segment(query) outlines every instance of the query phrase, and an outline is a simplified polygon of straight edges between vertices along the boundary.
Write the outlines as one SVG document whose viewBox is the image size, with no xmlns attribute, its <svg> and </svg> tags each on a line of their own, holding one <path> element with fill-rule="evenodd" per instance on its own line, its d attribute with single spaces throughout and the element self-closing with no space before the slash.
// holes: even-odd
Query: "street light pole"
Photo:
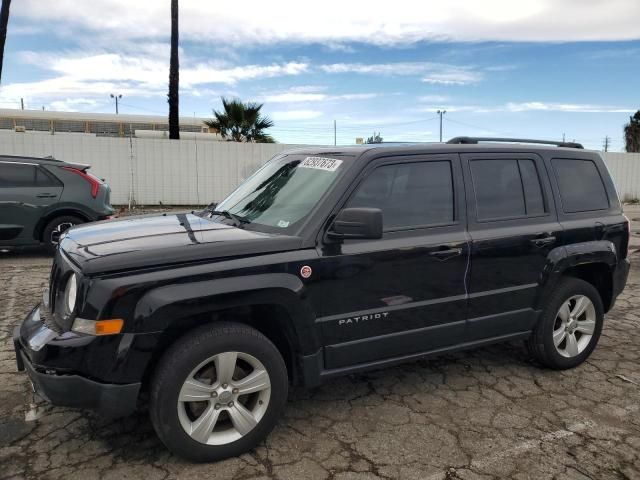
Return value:
<svg viewBox="0 0 640 480">
<path fill-rule="evenodd" d="M 446 114 L 446 110 L 438 110 L 437 113 L 439 115 L 440 125 L 439 137 L 439 141 L 442 142 L 443 136 L 443 115 Z"/>
<path fill-rule="evenodd" d="M 118 95 L 110 94 L 110 97 L 115 99 L 115 104 L 116 114 L 119 114 L 119 99 L 123 98 L 121 94 Z"/>
</svg>

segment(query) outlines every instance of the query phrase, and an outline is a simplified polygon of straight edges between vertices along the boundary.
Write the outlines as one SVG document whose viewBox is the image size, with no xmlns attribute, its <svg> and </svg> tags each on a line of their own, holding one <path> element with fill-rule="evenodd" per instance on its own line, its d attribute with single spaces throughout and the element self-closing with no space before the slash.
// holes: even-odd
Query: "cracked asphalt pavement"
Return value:
<svg viewBox="0 0 640 480">
<path fill-rule="evenodd" d="M 282 420 L 266 441 L 253 452 L 215 464 L 193 465 L 169 454 L 157 438 L 144 411 L 120 420 L 106 420 L 93 413 L 49 406 L 33 395 L 25 372 L 17 373 L 11 337 L 12 327 L 21 320 L 38 300 L 47 281 L 50 259 L 37 252 L 0 253 L 0 479 L 195 479 L 332 479 L 351 480 L 385 478 L 418 479 L 551 478 L 566 479 L 640 479 L 640 267 L 640 254 L 634 253 L 629 284 L 608 316 L 599 346 L 587 362 L 577 369 L 560 372 L 541 369 L 530 363 L 522 343 L 507 344 L 433 358 L 373 372 L 336 379 L 314 390 L 294 389 Z"/>
</svg>

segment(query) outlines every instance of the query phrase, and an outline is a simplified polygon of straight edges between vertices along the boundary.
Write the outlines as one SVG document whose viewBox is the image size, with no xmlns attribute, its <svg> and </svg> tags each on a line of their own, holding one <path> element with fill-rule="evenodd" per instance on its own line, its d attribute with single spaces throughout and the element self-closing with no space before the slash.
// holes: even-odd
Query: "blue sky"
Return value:
<svg viewBox="0 0 640 480">
<path fill-rule="evenodd" d="M 349 144 L 376 131 L 389 141 L 434 141 L 438 139 L 437 109 L 445 109 L 444 138 L 459 135 L 511 136 L 577 140 L 592 148 L 601 148 L 604 137 L 610 136 L 613 151 L 623 149 L 622 128 L 631 113 L 640 108 L 640 3 L 636 0 L 531 0 L 526 3 L 501 0 L 431 2 L 341 2 L 329 0 L 317 5 L 290 1 L 246 2 L 234 12 L 212 2 L 181 0 L 181 115 L 209 117 L 212 108 L 220 108 L 220 95 L 265 103 L 264 110 L 276 122 L 272 132 L 278 141 L 293 143 L 333 143 L 333 121 L 337 123 L 337 143 Z M 106 112 L 115 110 L 109 93 L 122 93 L 121 113 L 165 114 L 168 70 L 169 0 L 95 0 L 88 2 L 65 0 L 50 3 L 48 10 L 37 0 L 13 0 L 0 93 L 0 108 L 16 108 L 23 97 L 28 108 Z"/>
</svg>

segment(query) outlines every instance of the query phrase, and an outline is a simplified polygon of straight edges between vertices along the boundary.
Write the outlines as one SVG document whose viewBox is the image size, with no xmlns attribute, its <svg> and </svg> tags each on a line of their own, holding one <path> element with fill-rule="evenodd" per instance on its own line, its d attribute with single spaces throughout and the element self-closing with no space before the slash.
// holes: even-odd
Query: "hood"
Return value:
<svg viewBox="0 0 640 480">
<path fill-rule="evenodd" d="M 80 225 L 67 231 L 60 243 L 61 250 L 87 274 L 108 272 L 165 265 L 207 261 L 223 257 L 252 255 L 297 249 L 301 244 L 301 238 L 250 231 L 206 219 L 190 213 L 126 217 L 119 219 Z"/>
</svg>

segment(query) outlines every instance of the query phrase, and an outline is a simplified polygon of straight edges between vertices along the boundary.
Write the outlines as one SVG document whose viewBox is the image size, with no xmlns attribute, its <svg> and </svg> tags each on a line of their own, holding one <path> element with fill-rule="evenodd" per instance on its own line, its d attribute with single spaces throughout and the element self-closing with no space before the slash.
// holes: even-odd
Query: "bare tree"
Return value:
<svg viewBox="0 0 640 480">
<path fill-rule="evenodd" d="M 179 54 L 178 50 L 179 42 L 178 0 L 171 0 L 171 45 L 170 62 L 169 85 L 168 99 L 169 107 L 169 139 L 180 139 L 179 120 Z"/>
<path fill-rule="evenodd" d="M 2 77 L 2 68 L 4 56 L 4 50 L 7 32 L 8 23 L 11 0 L 2 0 L 2 4 L 0 8 L 0 82 Z"/>
</svg>

